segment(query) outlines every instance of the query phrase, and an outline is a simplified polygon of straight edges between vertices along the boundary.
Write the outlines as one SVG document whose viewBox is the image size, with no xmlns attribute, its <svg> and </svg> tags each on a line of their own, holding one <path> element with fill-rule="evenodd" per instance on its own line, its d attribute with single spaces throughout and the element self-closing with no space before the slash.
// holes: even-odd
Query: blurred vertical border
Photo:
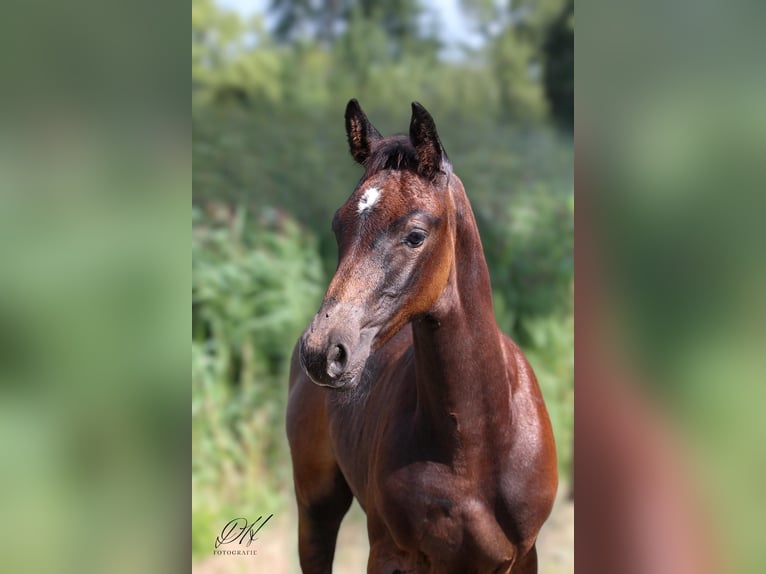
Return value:
<svg viewBox="0 0 766 574">
<path fill-rule="evenodd" d="M 169 572 L 186 563 L 188 541 L 188 358 L 190 257 L 188 244 L 191 186 L 188 57 L 188 5 L 150 2 L 49 2 L 6 3 L 0 23 L 0 57 L 3 73 L 0 112 L 0 456 L 0 570 L 7 572 Z"/>
<path fill-rule="evenodd" d="M 577 564 L 581 572 L 662 573 L 763 572 L 766 567 L 763 521 L 766 423 L 762 413 L 766 398 L 766 287 L 765 228 L 766 76 L 764 67 L 763 2 L 611 2 L 593 1 L 578 3 L 579 34 L 576 82 L 576 269 L 576 422 Z"/>
</svg>

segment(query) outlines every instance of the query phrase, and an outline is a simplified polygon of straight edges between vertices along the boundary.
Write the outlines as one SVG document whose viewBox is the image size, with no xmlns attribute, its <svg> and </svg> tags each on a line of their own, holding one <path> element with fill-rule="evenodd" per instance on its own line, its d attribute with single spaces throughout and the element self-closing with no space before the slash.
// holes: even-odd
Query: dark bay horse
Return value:
<svg viewBox="0 0 766 574">
<path fill-rule="evenodd" d="M 331 573 L 338 528 L 354 497 L 366 512 L 370 547 L 368 573 L 483 573 L 524 574 L 537 573 L 536 537 L 551 510 L 557 487 L 557 465 L 554 441 L 548 416 L 535 376 L 519 348 L 499 330 L 494 317 L 489 276 L 475 220 L 461 181 L 454 175 L 430 114 L 419 103 L 413 103 L 409 135 L 380 136 L 355 100 L 350 100 L 344 118 L 352 157 L 364 167 L 364 173 L 352 195 L 336 214 L 332 223 L 339 247 L 339 264 L 318 312 L 298 342 L 293 355 L 287 421 L 299 515 L 299 553 L 304 573 Z"/>
</svg>

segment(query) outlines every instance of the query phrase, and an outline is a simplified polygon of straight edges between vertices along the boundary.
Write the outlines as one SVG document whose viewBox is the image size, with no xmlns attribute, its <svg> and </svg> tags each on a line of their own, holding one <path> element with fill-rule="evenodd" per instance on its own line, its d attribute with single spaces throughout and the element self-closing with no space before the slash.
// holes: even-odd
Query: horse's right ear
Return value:
<svg viewBox="0 0 766 574">
<path fill-rule="evenodd" d="M 370 122 L 356 99 L 351 99 L 347 105 L 345 113 L 345 122 L 350 152 L 353 157 L 358 163 L 363 164 L 370 155 L 372 143 L 378 140 L 382 137 L 378 131 Z"/>
<path fill-rule="evenodd" d="M 418 171 L 428 178 L 432 178 L 439 172 L 446 174 L 450 173 L 451 167 L 449 160 L 438 135 L 434 120 L 429 112 L 419 102 L 412 102 L 412 114 L 410 126 L 410 139 L 417 151 Z"/>
</svg>

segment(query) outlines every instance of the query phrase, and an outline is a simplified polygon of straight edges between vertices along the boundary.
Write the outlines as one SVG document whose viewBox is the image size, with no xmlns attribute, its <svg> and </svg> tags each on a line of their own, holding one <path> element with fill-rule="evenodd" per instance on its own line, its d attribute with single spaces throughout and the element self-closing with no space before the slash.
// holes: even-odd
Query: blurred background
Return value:
<svg viewBox="0 0 766 574">
<path fill-rule="evenodd" d="M 766 75 L 764 66 L 766 3 L 652 0 L 624 3 L 595 0 L 577 5 L 581 20 L 589 24 L 577 47 L 577 328 L 577 435 L 578 565 L 586 573 L 650 573 L 766 572 L 763 514 L 766 503 L 766 418 L 766 256 L 766 188 Z"/>
<path fill-rule="evenodd" d="M 417 0 L 371 1 L 265 0 L 192 0 L 193 249 L 192 432 L 192 553 L 195 572 L 297 572 L 297 532 L 289 456 L 284 431 L 288 363 L 295 341 L 317 309 L 336 264 L 336 249 L 330 226 L 333 213 L 351 193 L 361 172 L 348 153 L 342 116 L 348 99 L 356 97 L 381 133 L 407 132 L 412 100 L 421 101 L 434 116 L 445 147 L 465 186 L 477 217 L 491 274 L 498 325 L 522 346 L 538 376 L 554 426 L 559 455 L 562 495 L 540 541 L 542 574 L 573 572 L 573 505 L 571 494 L 573 427 L 573 229 L 574 8 L 572 1 Z M 214 540 L 229 519 L 272 514 L 275 518 L 260 532 L 257 557 L 212 557 Z M 356 504 L 343 526 L 336 563 L 338 572 L 364 572 L 367 554 L 364 518 Z"/>
</svg>

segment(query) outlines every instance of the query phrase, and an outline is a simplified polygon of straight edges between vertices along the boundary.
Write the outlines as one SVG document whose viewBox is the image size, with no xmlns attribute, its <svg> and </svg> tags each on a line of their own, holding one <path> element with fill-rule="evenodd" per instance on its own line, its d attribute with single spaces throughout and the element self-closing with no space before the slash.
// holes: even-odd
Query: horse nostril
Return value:
<svg viewBox="0 0 766 574">
<path fill-rule="evenodd" d="M 327 357 L 327 374 L 332 378 L 336 378 L 343 373 L 347 364 L 348 352 L 344 344 L 336 344 L 329 350 Z"/>
</svg>

